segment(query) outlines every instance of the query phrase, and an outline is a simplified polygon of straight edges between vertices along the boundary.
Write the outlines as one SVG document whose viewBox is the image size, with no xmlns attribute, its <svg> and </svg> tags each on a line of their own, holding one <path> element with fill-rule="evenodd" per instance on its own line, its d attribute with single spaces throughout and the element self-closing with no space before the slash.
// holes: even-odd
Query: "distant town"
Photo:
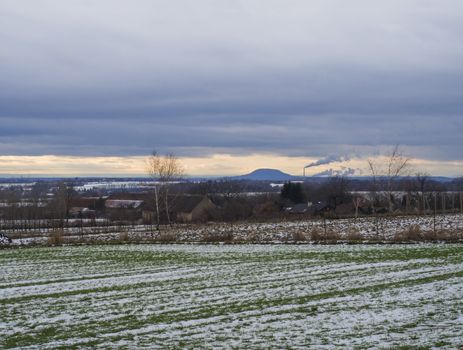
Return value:
<svg viewBox="0 0 463 350">
<path fill-rule="evenodd" d="M 158 234 L 163 231 L 171 231 L 177 225 L 187 225 L 254 222 L 282 222 L 306 220 L 322 220 L 326 230 L 326 221 L 367 218 L 416 217 L 463 214 L 463 178 L 445 178 L 426 175 L 387 177 L 350 177 L 346 176 L 324 177 L 299 177 L 290 175 L 274 169 L 259 169 L 247 175 L 223 178 L 182 178 L 165 180 L 147 177 L 143 178 L 5 178 L 0 180 L 0 229 L 4 244 L 51 241 L 46 239 L 60 232 L 60 239 L 76 235 L 82 238 L 104 231 L 117 233 L 138 225 L 144 231 Z M 375 222 L 376 238 L 382 238 Z M 219 237 L 215 240 L 230 240 L 229 236 Z M 435 225 L 426 228 L 436 231 Z"/>
</svg>

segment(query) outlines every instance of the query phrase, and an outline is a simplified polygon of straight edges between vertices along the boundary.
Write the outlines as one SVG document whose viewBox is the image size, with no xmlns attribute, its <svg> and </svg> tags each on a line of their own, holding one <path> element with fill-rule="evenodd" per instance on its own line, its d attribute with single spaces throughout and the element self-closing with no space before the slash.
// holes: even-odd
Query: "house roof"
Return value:
<svg viewBox="0 0 463 350">
<path fill-rule="evenodd" d="M 105 205 L 106 208 L 115 209 L 138 209 L 145 202 L 141 200 L 106 200 Z"/>
<path fill-rule="evenodd" d="M 81 197 L 79 198 L 72 198 L 70 204 L 73 207 L 83 207 L 94 208 L 99 202 L 102 199 L 98 197 Z"/>
<path fill-rule="evenodd" d="M 147 210 L 155 210 L 154 193 L 140 192 L 138 193 L 120 193 L 112 195 L 106 202 L 106 208 L 124 208 L 124 203 L 134 203 L 141 202 L 144 206 L 143 208 Z M 189 213 L 193 211 L 199 203 L 205 199 L 209 200 L 207 196 L 201 195 L 175 194 L 169 194 L 169 205 L 172 211 L 176 212 Z M 161 210 L 165 210 L 163 205 L 161 205 Z M 139 207 L 129 207 L 134 209 Z M 160 198 L 160 202 L 164 199 Z"/>
<path fill-rule="evenodd" d="M 145 201 L 154 200 L 154 195 L 153 193 L 143 192 L 118 192 L 111 194 L 108 198 L 108 200 L 141 200 Z"/>
<path fill-rule="evenodd" d="M 87 212 L 91 210 L 87 207 L 71 207 L 69 210 L 70 213 L 72 213 Z"/>
<path fill-rule="evenodd" d="M 187 213 L 192 212 L 203 200 L 208 198 L 206 196 L 196 195 L 180 195 L 178 196 L 173 196 L 171 199 L 172 204 L 173 208 L 176 212 L 180 212 Z"/>
<path fill-rule="evenodd" d="M 305 213 L 309 211 L 309 207 L 307 204 L 303 203 L 301 204 L 296 204 L 292 206 L 288 207 L 285 208 L 285 211 L 289 213 L 296 214 L 301 214 Z"/>
<path fill-rule="evenodd" d="M 330 208 L 330 205 L 328 203 L 324 202 L 319 202 L 313 205 L 313 210 L 316 211 L 320 211 Z"/>
</svg>

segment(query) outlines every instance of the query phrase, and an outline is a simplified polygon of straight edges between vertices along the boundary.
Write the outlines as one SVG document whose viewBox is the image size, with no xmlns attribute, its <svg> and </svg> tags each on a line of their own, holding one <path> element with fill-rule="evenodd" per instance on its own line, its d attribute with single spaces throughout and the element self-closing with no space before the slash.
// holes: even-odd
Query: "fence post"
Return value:
<svg viewBox="0 0 463 350">
<path fill-rule="evenodd" d="M 326 238 L 327 230 L 327 224 L 326 220 L 325 213 L 323 213 L 323 220 L 324 232 Z"/>
<path fill-rule="evenodd" d="M 446 206 L 446 201 L 445 203 L 446 197 L 446 196 L 445 192 L 442 192 L 442 198 L 441 196 L 442 206 L 442 214 L 445 214 Z"/>
<path fill-rule="evenodd" d="M 409 194 L 407 191 L 406 198 L 406 205 L 405 214 L 408 215 L 409 213 L 410 199 Z"/>
<path fill-rule="evenodd" d="M 436 232 L 436 220 L 437 204 L 437 194 L 435 191 L 434 196 L 434 207 L 433 224 L 433 228 L 435 234 Z"/>
</svg>

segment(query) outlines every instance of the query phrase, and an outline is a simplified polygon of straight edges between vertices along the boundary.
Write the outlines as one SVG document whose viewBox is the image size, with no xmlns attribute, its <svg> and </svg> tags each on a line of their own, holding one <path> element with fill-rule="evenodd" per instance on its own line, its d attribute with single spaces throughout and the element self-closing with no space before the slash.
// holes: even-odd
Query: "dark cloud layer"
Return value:
<svg viewBox="0 0 463 350">
<path fill-rule="evenodd" d="M 392 1 L 382 4 L 366 1 L 351 1 L 348 6 L 342 1 L 175 1 L 98 1 L 1 1 L 0 6 L 0 42 L 0 149 L 2 154 L 25 155 L 55 154 L 70 155 L 145 155 L 153 148 L 194 156 L 221 152 L 241 154 L 259 152 L 320 157 L 330 154 L 367 153 L 382 145 L 402 144 L 418 157 L 442 160 L 462 160 L 463 126 L 463 5 L 460 1 Z"/>
</svg>

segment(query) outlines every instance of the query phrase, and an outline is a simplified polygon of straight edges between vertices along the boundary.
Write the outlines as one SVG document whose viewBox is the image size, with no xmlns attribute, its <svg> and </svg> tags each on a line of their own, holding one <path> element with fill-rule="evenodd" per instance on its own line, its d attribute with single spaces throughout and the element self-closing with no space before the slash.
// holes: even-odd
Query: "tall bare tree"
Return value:
<svg viewBox="0 0 463 350">
<path fill-rule="evenodd" d="M 169 188 L 173 181 L 178 180 L 184 176 L 184 169 L 178 158 L 174 155 L 170 153 L 169 154 L 161 155 L 154 150 L 145 163 L 148 175 L 154 180 L 154 196 L 157 221 L 157 230 L 160 230 L 160 221 L 161 205 L 165 205 L 166 217 L 167 221 L 171 226 L 169 192 Z"/>
<path fill-rule="evenodd" d="M 368 159 L 369 168 L 372 175 L 375 189 L 377 189 L 378 183 L 384 183 L 384 188 L 386 191 L 389 209 L 389 213 L 393 211 L 393 194 L 394 184 L 399 177 L 410 175 L 411 162 L 411 158 L 404 155 L 398 144 L 391 150 L 391 152 L 386 155 L 386 162 L 380 162 L 377 160 Z"/>
<path fill-rule="evenodd" d="M 420 199 L 421 204 L 419 209 L 421 213 L 425 213 L 426 211 L 426 201 L 427 201 L 426 197 L 425 192 L 428 186 L 427 185 L 429 178 L 430 175 L 426 172 L 419 172 L 415 174 L 415 175 L 419 193 Z"/>
<path fill-rule="evenodd" d="M 59 218 L 60 227 L 64 228 L 64 222 L 68 223 L 68 218 L 70 207 L 71 200 L 75 193 L 72 184 L 71 184 L 62 181 L 58 183 L 58 188 L 55 197 L 54 201 L 55 209 L 55 215 L 58 220 Z"/>
</svg>

